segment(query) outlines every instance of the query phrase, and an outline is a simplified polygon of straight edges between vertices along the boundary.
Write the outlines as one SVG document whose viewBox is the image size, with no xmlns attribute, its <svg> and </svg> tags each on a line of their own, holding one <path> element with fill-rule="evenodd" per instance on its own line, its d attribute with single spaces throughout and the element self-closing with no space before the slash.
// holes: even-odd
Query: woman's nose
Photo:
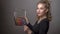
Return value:
<svg viewBox="0 0 60 34">
<path fill-rule="evenodd" d="M 38 9 L 38 12 L 40 12 L 40 9 Z"/>
</svg>

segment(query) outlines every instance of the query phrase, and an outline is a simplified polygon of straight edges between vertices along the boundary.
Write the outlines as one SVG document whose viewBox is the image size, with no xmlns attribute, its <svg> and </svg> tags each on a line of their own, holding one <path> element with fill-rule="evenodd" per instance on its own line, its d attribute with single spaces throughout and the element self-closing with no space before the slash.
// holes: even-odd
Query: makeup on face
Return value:
<svg viewBox="0 0 60 34">
<path fill-rule="evenodd" d="M 38 16 L 43 16 L 44 15 L 46 10 L 45 6 L 46 5 L 41 3 L 37 5 L 37 10 L 36 11 Z"/>
</svg>

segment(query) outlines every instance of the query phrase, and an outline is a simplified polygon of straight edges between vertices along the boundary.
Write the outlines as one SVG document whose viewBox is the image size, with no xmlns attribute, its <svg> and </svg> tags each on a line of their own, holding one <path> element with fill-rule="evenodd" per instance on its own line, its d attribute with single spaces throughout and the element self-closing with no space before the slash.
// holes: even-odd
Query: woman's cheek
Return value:
<svg viewBox="0 0 60 34">
<path fill-rule="evenodd" d="M 37 13 L 40 11 L 37 9 L 36 12 Z"/>
<path fill-rule="evenodd" d="M 42 16 L 44 14 L 44 10 L 36 10 L 36 12 L 38 16 Z"/>
<path fill-rule="evenodd" d="M 42 10 L 41 9 L 38 15 L 41 16 L 44 14 L 44 11 Z"/>
</svg>

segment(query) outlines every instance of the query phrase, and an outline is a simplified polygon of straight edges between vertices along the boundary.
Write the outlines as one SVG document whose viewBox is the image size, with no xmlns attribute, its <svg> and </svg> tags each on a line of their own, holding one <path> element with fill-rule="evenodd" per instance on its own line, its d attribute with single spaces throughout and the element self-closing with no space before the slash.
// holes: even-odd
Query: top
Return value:
<svg viewBox="0 0 60 34">
<path fill-rule="evenodd" d="M 45 19 L 41 20 L 39 24 L 38 25 L 36 20 L 36 23 L 32 26 L 30 23 L 26 25 L 30 28 L 30 30 L 33 32 L 30 34 L 47 34 L 49 27 L 49 21 L 46 17 Z"/>
</svg>

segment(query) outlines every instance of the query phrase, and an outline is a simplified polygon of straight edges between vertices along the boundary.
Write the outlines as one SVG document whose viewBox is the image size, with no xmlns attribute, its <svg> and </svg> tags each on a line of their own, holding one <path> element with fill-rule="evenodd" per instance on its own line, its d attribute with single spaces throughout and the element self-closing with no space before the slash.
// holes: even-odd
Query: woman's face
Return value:
<svg viewBox="0 0 60 34">
<path fill-rule="evenodd" d="M 46 15 L 46 11 L 47 13 L 46 9 L 45 4 L 39 3 L 37 6 L 37 11 L 36 9 L 37 16 L 42 16 Z"/>
</svg>

